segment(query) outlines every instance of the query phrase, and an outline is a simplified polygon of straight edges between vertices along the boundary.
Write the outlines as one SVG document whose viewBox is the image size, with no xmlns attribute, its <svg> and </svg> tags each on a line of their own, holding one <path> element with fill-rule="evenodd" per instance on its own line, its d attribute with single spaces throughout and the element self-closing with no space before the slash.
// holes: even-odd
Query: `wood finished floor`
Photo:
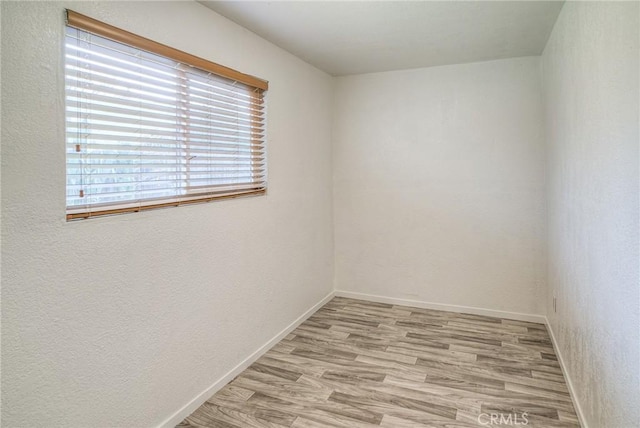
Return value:
<svg viewBox="0 0 640 428">
<path fill-rule="evenodd" d="M 579 427 L 578 420 L 545 325 L 483 316 L 429 310 L 342 298 L 334 298 L 177 426 L 182 427 L 216 427 L 233 428 L 256 427 L 448 427 L 508 426 L 508 421 L 524 424 L 523 411 L 530 427 Z M 503 415 L 502 424 L 490 424 L 492 414 Z"/>
</svg>

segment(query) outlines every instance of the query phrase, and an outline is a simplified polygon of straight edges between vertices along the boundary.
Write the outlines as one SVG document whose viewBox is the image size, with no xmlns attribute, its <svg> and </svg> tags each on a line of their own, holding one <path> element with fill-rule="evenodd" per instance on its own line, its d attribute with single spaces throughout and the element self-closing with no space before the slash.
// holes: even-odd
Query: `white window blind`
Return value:
<svg viewBox="0 0 640 428">
<path fill-rule="evenodd" d="M 67 25 L 65 53 L 67 177 L 67 219 L 81 218 L 261 193 L 266 190 L 266 173 L 263 89 L 168 57 Z M 158 46 L 180 54 L 189 55 L 158 44 Z M 148 40 L 123 32 L 144 41 Z"/>
</svg>

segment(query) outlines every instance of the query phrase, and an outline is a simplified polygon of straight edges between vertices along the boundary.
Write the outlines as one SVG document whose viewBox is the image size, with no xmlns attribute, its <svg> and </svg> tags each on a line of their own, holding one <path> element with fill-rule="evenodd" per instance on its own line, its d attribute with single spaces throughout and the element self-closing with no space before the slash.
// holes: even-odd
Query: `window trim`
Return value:
<svg viewBox="0 0 640 428">
<path fill-rule="evenodd" d="M 66 8 L 66 25 L 131 47 L 165 57 L 180 63 L 247 85 L 255 92 L 261 94 L 268 89 L 268 82 L 264 80 L 229 68 L 129 32 L 94 19 Z M 243 190 L 239 189 L 226 193 L 215 194 L 209 193 L 199 195 L 193 194 L 187 198 L 171 201 L 159 200 L 155 204 L 151 198 L 141 203 L 123 201 L 121 204 L 95 204 L 87 206 L 87 210 L 72 212 L 67 211 L 71 207 L 67 206 L 66 221 L 123 213 L 144 211 L 159 208 L 180 206 L 217 200 L 265 194 L 266 187 Z"/>
<path fill-rule="evenodd" d="M 140 205 L 133 207 L 122 208 L 102 209 L 94 211 L 81 212 L 77 213 L 69 213 L 65 216 L 67 220 L 85 219 L 87 218 L 104 216 L 134 212 L 138 212 L 152 210 L 162 208 L 174 207 L 209 202 L 216 200 L 231 199 L 249 196 L 254 196 L 266 194 L 266 189 L 244 191 L 205 197 L 181 200 L 181 201 L 168 202 L 145 205 Z"/>
</svg>

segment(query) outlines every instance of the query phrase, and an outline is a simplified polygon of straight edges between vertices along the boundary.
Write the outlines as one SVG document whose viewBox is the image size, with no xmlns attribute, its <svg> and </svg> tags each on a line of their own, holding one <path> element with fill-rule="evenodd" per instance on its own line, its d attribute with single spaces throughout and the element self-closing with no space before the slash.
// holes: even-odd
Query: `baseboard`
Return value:
<svg viewBox="0 0 640 428">
<path fill-rule="evenodd" d="M 320 301 L 305 312 L 288 326 L 227 373 L 202 392 L 187 404 L 159 425 L 159 428 L 165 428 L 174 427 L 199 407 L 214 394 L 232 380 L 291 332 L 320 308 L 333 298 L 335 293 L 332 291 Z"/>
<path fill-rule="evenodd" d="M 582 428 L 588 428 L 582 408 L 578 402 L 576 393 L 570 376 L 565 364 L 563 356 L 557 343 L 553 329 L 546 316 L 544 317 L 546 326 L 562 371 L 567 384 L 572 401 L 580 424 Z"/>
<path fill-rule="evenodd" d="M 371 301 L 380 303 L 384 303 L 429 309 L 488 316 L 523 321 L 546 324 L 546 317 L 541 315 L 519 313 L 463 306 L 427 302 L 423 301 L 396 298 L 346 291 L 338 290 L 334 292 L 336 296 Z"/>
</svg>

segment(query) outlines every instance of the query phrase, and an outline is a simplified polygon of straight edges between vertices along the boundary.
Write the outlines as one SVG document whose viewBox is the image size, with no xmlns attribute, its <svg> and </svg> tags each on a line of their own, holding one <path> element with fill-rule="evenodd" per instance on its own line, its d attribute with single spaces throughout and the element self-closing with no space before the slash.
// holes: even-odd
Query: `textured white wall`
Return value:
<svg viewBox="0 0 640 428">
<path fill-rule="evenodd" d="M 547 298 L 548 316 L 587 423 L 591 427 L 640 427 L 640 360 L 639 216 L 639 121 L 639 2 L 566 2 L 543 55 L 543 72 L 548 162 L 549 293 Z M 553 310 L 552 300 L 554 293 L 557 297 L 557 314 Z"/>
<path fill-rule="evenodd" d="M 335 289 L 389 297 L 541 315 L 544 305 L 544 167 L 539 56 L 514 59 L 338 78 L 335 90 L 334 127 L 334 177 Z"/>
<path fill-rule="evenodd" d="M 9 427 L 65 426 L 70 427 L 140 427 L 156 425 L 182 407 L 326 295 L 332 289 L 332 214 L 330 136 L 332 78 L 194 2 L 90 2 L 64 3 L 2 2 L 2 425 Z M 66 223 L 65 216 L 65 166 L 62 56 L 63 6 L 270 81 L 268 131 L 269 190 L 267 196 Z"/>
<path fill-rule="evenodd" d="M 332 232 L 335 236 L 335 285 L 341 290 L 506 311 L 542 314 L 546 309 L 590 427 L 637 427 L 639 394 L 638 173 L 638 3 L 566 3 L 544 55 L 544 86 L 548 150 L 549 294 L 545 287 L 544 157 L 538 57 L 338 78 L 333 104 L 331 78 L 194 2 L 78 2 L 56 3 L 2 2 L 2 425 L 11 426 L 152 426 L 161 422 L 217 380 L 330 291 L 333 271 Z M 64 219 L 64 124 L 62 76 L 62 35 L 64 6 L 270 81 L 268 139 L 270 175 L 269 196 L 68 223 Z M 335 223 L 332 229 L 331 146 L 332 119 Z M 552 313 L 552 295 L 558 295 L 558 314 Z"/>
</svg>

